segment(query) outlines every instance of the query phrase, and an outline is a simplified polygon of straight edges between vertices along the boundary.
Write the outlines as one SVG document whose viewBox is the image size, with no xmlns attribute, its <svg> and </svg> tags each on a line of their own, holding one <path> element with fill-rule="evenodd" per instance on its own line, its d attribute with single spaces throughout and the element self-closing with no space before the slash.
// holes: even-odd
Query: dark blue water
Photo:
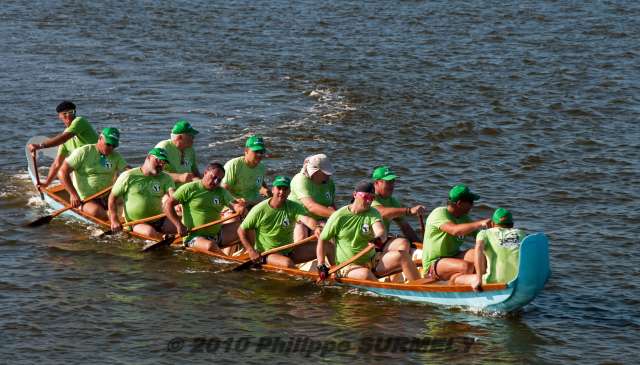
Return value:
<svg viewBox="0 0 640 365">
<path fill-rule="evenodd" d="M 0 99 L 4 111 L 0 139 L 0 356 L 8 363 L 149 363 L 250 361 L 264 363 L 332 362 L 499 363 L 632 363 L 639 348 L 639 257 L 636 245 L 640 221 L 637 201 L 640 194 L 639 65 L 640 6 L 635 1 L 555 1 L 478 1 L 323 1 L 271 2 L 159 1 L 85 3 L 80 1 L 5 1 L 0 8 Z M 122 131 L 121 152 L 134 166 L 157 141 L 167 138 L 173 121 L 185 117 L 202 132 L 195 143 L 201 162 L 240 156 L 244 139 L 251 133 L 264 134 L 273 157 L 267 161 L 268 176 L 297 173 L 305 156 L 325 152 L 334 162 L 339 202 L 346 203 L 353 185 L 379 163 L 389 164 L 400 176 L 395 195 L 408 204 L 421 203 L 430 209 L 441 205 L 451 185 L 466 182 L 483 197 L 471 215 L 480 219 L 500 205 L 512 209 L 517 224 L 530 232 L 543 231 L 550 237 L 553 277 L 542 294 L 515 317 L 498 318 L 369 296 L 340 289 L 319 289 L 315 285 L 277 275 L 215 274 L 225 264 L 177 251 L 142 256 L 136 241 L 91 238 L 91 227 L 62 219 L 35 231 L 20 226 L 44 212 L 26 175 L 23 147 L 29 136 L 55 134 L 62 129 L 54 108 L 61 99 L 72 99 L 97 128 L 116 126 Z M 276 339 L 301 339 L 351 347 L 304 355 L 265 346 Z M 366 353 L 369 338 L 426 337 L 429 346 L 405 352 L 383 345 Z M 170 353 L 167 347 L 175 337 L 188 339 L 184 348 Z"/>
</svg>

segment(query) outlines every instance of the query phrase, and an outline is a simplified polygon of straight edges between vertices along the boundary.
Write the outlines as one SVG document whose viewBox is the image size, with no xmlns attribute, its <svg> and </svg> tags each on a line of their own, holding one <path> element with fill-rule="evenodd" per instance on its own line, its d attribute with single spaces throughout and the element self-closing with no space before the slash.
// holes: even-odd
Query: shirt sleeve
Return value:
<svg viewBox="0 0 640 365">
<path fill-rule="evenodd" d="M 124 173 L 119 176 L 114 184 L 112 188 L 112 194 L 117 197 L 119 197 L 125 194 L 127 186 L 127 182 L 128 176 L 130 174 Z"/>
<path fill-rule="evenodd" d="M 235 199 L 231 193 L 227 190 L 226 189 L 222 189 L 222 197 L 224 201 L 224 204 L 222 205 L 228 206 L 235 201 Z"/>
<path fill-rule="evenodd" d="M 291 184 L 291 190 L 294 191 L 298 199 L 306 198 L 308 197 L 312 197 L 311 184 L 310 186 L 311 181 L 303 175 L 299 178 L 294 178 Z"/>
<path fill-rule="evenodd" d="M 428 217 L 427 220 L 427 224 L 437 227 L 438 229 L 443 225 L 446 223 L 450 222 L 450 221 L 446 215 L 446 210 L 441 208 L 436 211 L 432 212 Z"/>
<path fill-rule="evenodd" d="M 254 209 L 250 210 L 248 214 L 242 222 L 240 226 L 243 230 L 255 229 L 257 226 L 259 210 L 254 208 Z"/>
<path fill-rule="evenodd" d="M 476 236 L 476 241 L 482 240 L 486 244 L 488 240 L 487 239 L 487 235 L 486 230 L 482 230 L 478 232 Z"/>
<path fill-rule="evenodd" d="M 290 220 L 292 217 L 296 222 L 300 221 L 302 218 L 308 214 L 305 207 L 300 204 L 296 202 L 287 200 L 285 204 L 290 204 L 291 214 Z"/>
<path fill-rule="evenodd" d="M 337 236 L 338 227 L 339 219 L 338 215 L 334 213 L 330 217 L 322 230 L 322 232 L 320 238 L 323 240 L 329 240 Z"/>
<path fill-rule="evenodd" d="M 222 183 L 230 186 L 231 187 L 235 185 L 236 176 L 235 175 L 236 171 L 235 170 L 235 166 L 233 158 L 232 160 L 227 161 L 224 166 L 225 171 L 225 175 L 223 179 Z"/>
<path fill-rule="evenodd" d="M 164 189 L 165 193 L 168 192 L 169 189 L 174 189 L 176 188 L 175 183 L 171 177 L 168 174 L 164 173 L 163 179 L 164 181 Z"/>
<path fill-rule="evenodd" d="M 75 170 L 80 166 L 83 161 L 85 156 L 83 147 L 78 149 L 74 150 L 65 160 L 66 163 Z"/>
<path fill-rule="evenodd" d="M 191 184 L 185 184 L 177 188 L 173 195 L 173 198 L 180 203 L 183 204 L 187 203 L 190 199 L 190 190 Z"/>
</svg>

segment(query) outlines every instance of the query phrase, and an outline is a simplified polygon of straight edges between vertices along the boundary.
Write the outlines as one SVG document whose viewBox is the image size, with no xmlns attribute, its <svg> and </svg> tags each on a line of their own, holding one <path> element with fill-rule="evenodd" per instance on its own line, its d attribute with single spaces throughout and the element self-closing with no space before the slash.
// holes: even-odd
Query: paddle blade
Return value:
<svg viewBox="0 0 640 365">
<path fill-rule="evenodd" d="M 238 265 L 229 271 L 235 271 L 233 272 L 241 271 L 255 267 L 260 267 L 261 265 L 251 260 L 248 260 Z"/>
<path fill-rule="evenodd" d="M 160 241 L 150 243 L 144 246 L 142 250 L 143 252 L 147 252 L 152 250 L 171 245 L 175 238 L 175 236 L 171 235 L 169 235 Z"/>
<path fill-rule="evenodd" d="M 36 220 L 26 224 L 26 227 L 36 227 L 41 226 L 47 224 L 52 220 L 54 216 L 52 215 L 49 215 L 38 218 L 37 220 Z"/>
</svg>

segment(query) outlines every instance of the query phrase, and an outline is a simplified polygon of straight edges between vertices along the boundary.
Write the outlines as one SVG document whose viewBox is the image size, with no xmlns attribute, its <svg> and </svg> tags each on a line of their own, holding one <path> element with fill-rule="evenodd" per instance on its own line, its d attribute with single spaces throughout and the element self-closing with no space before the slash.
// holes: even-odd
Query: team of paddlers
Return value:
<svg viewBox="0 0 640 365">
<path fill-rule="evenodd" d="M 478 196 L 463 184 L 454 185 L 449 192 L 447 205 L 433 209 L 424 222 L 422 217 L 426 210 L 422 205 L 404 206 L 393 195 L 397 175 L 386 165 L 372 168 L 371 178 L 358 183 L 352 193 L 352 203 L 340 208 L 335 205 L 334 169 L 325 153 L 306 157 L 299 173 L 292 178 L 277 174 L 269 187 L 265 181 L 265 167 L 262 160 L 267 149 L 262 136 L 252 135 L 246 139 L 244 154 L 225 163 L 211 162 L 200 173 L 193 143 L 198 132 L 184 119 L 173 124 L 169 139 L 160 142 L 150 150 L 140 167 L 131 168 L 117 151 L 120 135 L 117 128 L 104 128 L 98 135 L 87 119 L 76 115 L 76 105 L 66 100 L 56 107 L 58 118 L 67 126 L 63 132 L 38 144 L 29 144 L 29 151 L 60 146 L 46 178 L 37 188 L 45 190 L 57 176 L 68 193 L 70 205 L 92 216 L 110 222 L 112 232 L 120 231 L 124 226 L 140 234 L 159 240 L 169 234 L 180 234 L 185 246 L 197 251 L 223 252 L 228 255 L 244 252 L 254 261 L 288 268 L 314 260 L 313 266 L 324 280 L 333 265 L 343 264 L 337 275 L 356 279 L 375 280 L 391 276 L 391 280 L 415 282 L 422 277 L 470 285 L 478 291 L 484 283 L 507 282 L 517 276 L 519 247 L 525 233 L 514 227 L 511 213 L 503 208 L 496 209 L 491 218 L 473 221 L 467 216 Z M 422 241 L 404 217 L 419 216 L 424 233 L 422 249 L 416 249 L 414 242 Z M 476 237 L 475 249 L 460 250 L 466 236 Z M 389 234 L 391 220 L 398 225 L 401 235 Z M 108 196 L 86 199 L 111 186 Z M 197 229 L 201 225 L 227 217 L 223 223 Z M 276 250 L 291 242 L 301 243 L 285 250 Z M 413 258 L 422 256 L 422 260 L 417 265 Z M 316 240 L 304 239 L 313 236 Z"/>
</svg>

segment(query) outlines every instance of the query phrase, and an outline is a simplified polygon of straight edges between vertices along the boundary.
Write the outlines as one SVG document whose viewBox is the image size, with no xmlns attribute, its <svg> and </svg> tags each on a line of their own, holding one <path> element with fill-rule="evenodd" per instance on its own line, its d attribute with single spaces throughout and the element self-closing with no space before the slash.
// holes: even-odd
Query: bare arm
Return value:
<svg viewBox="0 0 640 365">
<path fill-rule="evenodd" d="M 253 245 L 250 240 L 249 234 L 243 228 L 239 226 L 237 231 L 238 235 L 239 238 L 243 246 L 246 250 L 251 260 L 257 260 L 260 256 L 260 254 L 254 249 Z"/>
<path fill-rule="evenodd" d="M 180 184 L 190 182 L 194 180 L 197 176 L 192 173 L 172 173 L 164 171 L 172 178 L 173 182 L 180 183 Z"/>
<path fill-rule="evenodd" d="M 464 236 L 476 231 L 482 228 L 487 228 L 491 219 L 484 219 L 468 223 L 456 224 L 452 222 L 448 222 L 440 226 L 440 230 L 454 236 Z"/>
<path fill-rule="evenodd" d="M 316 251 L 317 259 L 317 266 L 321 266 L 325 264 L 325 251 L 324 247 L 326 242 L 319 237 L 317 241 Z"/>
<path fill-rule="evenodd" d="M 38 149 L 42 149 L 47 148 L 54 147 L 64 143 L 75 136 L 75 134 L 71 132 L 63 132 L 59 134 L 46 140 L 42 143 L 38 144 L 31 144 L 28 146 L 30 151 L 32 152 Z"/>
<path fill-rule="evenodd" d="M 331 214 L 336 210 L 332 207 L 327 207 L 315 202 L 312 198 L 308 197 L 299 199 L 301 202 L 308 211 L 318 216 L 327 218 L 331 216 Z"/>
<path fill-rule="evenodd" d="M 384 241 L 386 241 L 387 236 L 385 230 L 384 224 L 380 221 L 376 221 L 373 225 L 373 230 L 375 238 L 380 238 Z"/>
<path fill-rule="evenodd" d="M 49 170 L 48 175 L 46 179 L 41 185 L 44 187 L 48 186 L 54 179 L 58 173 L 58 172 L 64 161 L 64 157 L 62 154 L 58 153 L 58 154 L 54 160 Z"/>
<path fill-rule="evenodd" d="M 179 202 L 173 198 L 173 194 L 169 194 L 167 199 L 165 199 L 163 206 L 163 210 L 166 216 L 176 228 L 179 235 L 183 237 L 187 234 L 187 229 L 182 223 L 179 217 L 175 211 L 175 206 L 179 204 Z"/>
<path fill-rule="evenodd" d="M 476 279 L 474 284 L 471 285 L 476 290 L 481 287 L 482 281 L 482 277 L 486 271 L 484 256 L 484 240 L 476 240 L 475 251 L 475 259 L 474 257 L 475 263 L 474 263 L 476 274 Z"/>
<path fill-rule="evenodd" d="M 311 217 L 307 216 L 302 216 L 299 220 L 299 221 L 311 230 L 315 232 L 314 233 L 318 238 L 320 234 L 322 227 L 319 226 L 317 221 Z"/>
<path fill-rule="evenodd" d="M 70 205 L 76 208 L 79 207 L 82 203 L 80 198 L 75 187 L 74 186 L 71 178 L 71 174 L 74 170 L 65 160 L 60 169 L 59 177 L 63 185 L 69 194 L 70 198 Z"/>
<path fill-rule="evenodd" d="M 118 232 L 122 230 L 122 226 L 118 218 L 117 213 L 117 197 L 111 191 L 108 198 L 108 215 L 110 220 L 111 228 L 112 232 Z"/>
</svg>

